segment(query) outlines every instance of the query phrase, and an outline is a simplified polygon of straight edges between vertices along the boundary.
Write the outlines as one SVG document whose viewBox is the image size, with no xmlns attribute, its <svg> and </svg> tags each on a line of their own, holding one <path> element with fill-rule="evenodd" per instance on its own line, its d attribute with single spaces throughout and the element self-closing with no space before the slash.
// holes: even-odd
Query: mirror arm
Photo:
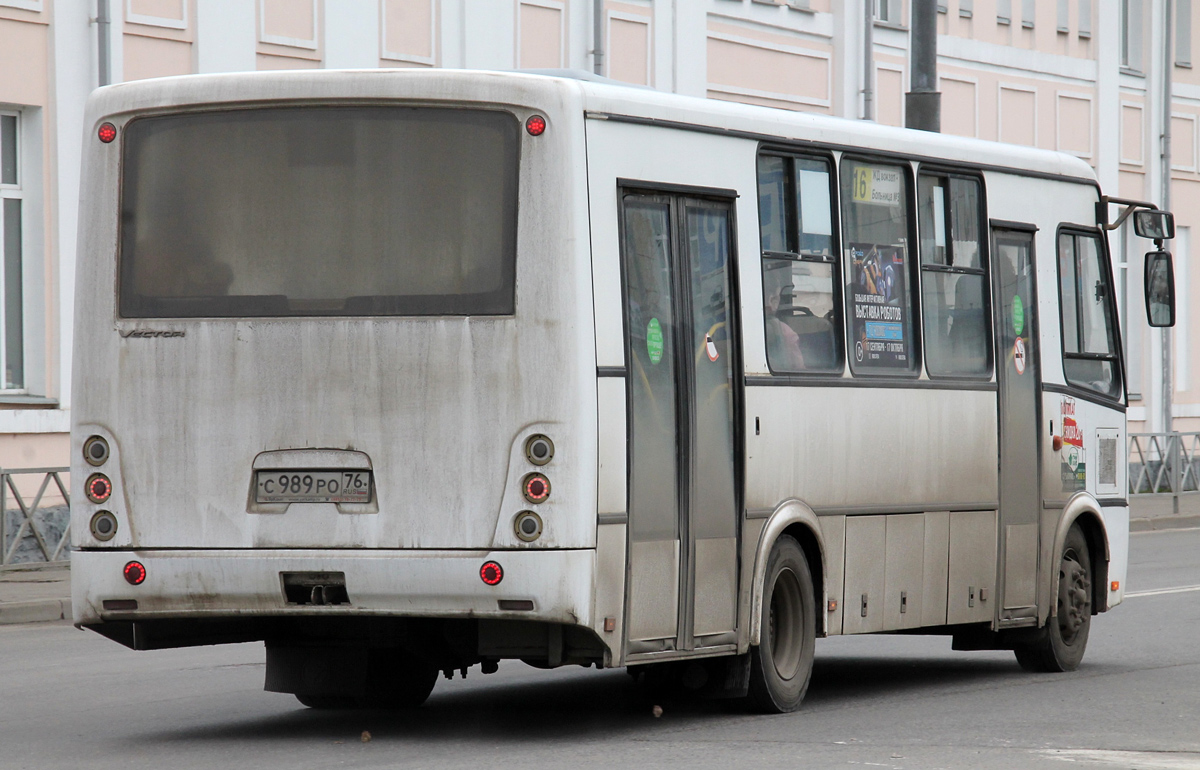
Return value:
<svg viewBox="0 0 1200 770">
<path fill-rule="evenodd" d="M 1158 210 L 1158 206 L 1151 202 L 1126 199 L 1110 196 L 1102 196 L 1097 206 L 1099 214 L 1098 218 L 1104 230 L 1109 231 L 1118 229 L 1136 209 L 1143 208 L 1151 210 Z M 1107 207 L 1111 204 L 1124 206 L 1116 221 L 1110 224 L 1107 220 Z"/>
</svg>

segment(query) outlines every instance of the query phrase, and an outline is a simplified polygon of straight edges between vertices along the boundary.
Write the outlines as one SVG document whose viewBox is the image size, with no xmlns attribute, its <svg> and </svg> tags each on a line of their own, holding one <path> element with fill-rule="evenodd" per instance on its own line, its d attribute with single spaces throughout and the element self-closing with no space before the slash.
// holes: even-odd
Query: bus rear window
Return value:
<svg viewBox="0 0 1200 770">
<path fill-rule="evenodd" d="M 223 111 L 136 119 L 126 128 L 121 203 L 120 315 L 128 318 L 415 315 L 509 315 L 515 312 L 515 266 L 519 124 L 512 115 L 498 111 L 397 107 L 305 107 Z"/>
</svg>

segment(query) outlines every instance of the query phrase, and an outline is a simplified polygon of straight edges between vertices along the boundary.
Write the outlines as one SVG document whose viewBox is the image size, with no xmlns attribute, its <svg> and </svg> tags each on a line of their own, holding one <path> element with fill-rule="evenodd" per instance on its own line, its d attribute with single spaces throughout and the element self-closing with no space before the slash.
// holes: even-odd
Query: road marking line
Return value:
<svg viewBox="0 0 1200 770">
<path fill-rule="evenodd" d="M 1125 593 L 1123 598 L 1136 598 L 1140 597 L 1183 593 L 1200 591 L 1200 585 L 1186 586 L 1145 591 Z"/>
</svg>

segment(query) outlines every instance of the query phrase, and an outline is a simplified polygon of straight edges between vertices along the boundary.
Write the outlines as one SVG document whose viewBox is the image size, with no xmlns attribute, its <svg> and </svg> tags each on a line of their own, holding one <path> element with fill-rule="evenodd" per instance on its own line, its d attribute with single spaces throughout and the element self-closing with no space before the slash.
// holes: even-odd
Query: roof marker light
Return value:
<svg viewBox="0 0 1200 770">
<path fill-rule="evenodd" d="M 532 136 L 539 136 L 543 134 L 546 129 L 547 125 L 545 118 L 539 115 L 532 115 L 526 122 L 526 131 Z"/>
</svg>

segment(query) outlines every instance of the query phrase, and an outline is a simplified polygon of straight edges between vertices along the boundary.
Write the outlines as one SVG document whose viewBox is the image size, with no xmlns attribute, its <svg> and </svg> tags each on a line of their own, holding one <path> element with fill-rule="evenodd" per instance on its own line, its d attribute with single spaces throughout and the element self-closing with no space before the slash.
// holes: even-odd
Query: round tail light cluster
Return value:
<svg viewBox="0 0 1200 770">
<path fill-rule="evenodd" d="M 93 466 L 101 466 L 109 459 L 110 453 L 108 442 L 102 437 L 97 435 L 93 435 L 86 440 L 83 446 L 83 455 L 86 462 Z"/>
<path fill-rule="evenodd" d="M 106 502 L 111 496 L 113 489 L 112 484 L 108 477 L 101 473 L 94 473 L 87 480 L 85 487 L 85 493 L 89 500 L 94 503 L 99 504 Z"/>
<path fill-rule="evenodd" d="M 114 537 L 117 531 L 118 525 L 116 517 L 110 511 L 104 510 L 100 510 L 95 513 L 90 522 L 90 530 L 93 536 L 98 540 L 106 542 Z"/>
<path fill-rule="evenodd" d="M 98 129 L 97 134 L 100 141 L 106 144 L 113 142 L 117 135 L 117 129 L 111 122 L 104 122 Z"/>
<path fill-rule="evenodd" d="M 542 533 L 543 525 L 541 518 L 534 511 L 523 511 L 518 513 L 514 520 L 514 527 L 515 533 L 519 539 L 525 542 L 531 542 L 537 539 Z"/>
<path fill-rule="evenodd" d="M 537 466 L 543 466 L 549 463 L 553 456 L 554 452 L 554 446 L 552 441 L 546 436 L 539 434 L 535 434 L 527 439 L 525 443 L 525 450 L 526 456 L 529 462 Z"/>
<path fill-rule="evenodd" d="M 534 472 L 526 475 L 522 484 L 523 495 L 528 502 L 536 504 L 544 502 L 549 498 L 551 489 L 549 480 L 544 474 Z"/>
</svg>

